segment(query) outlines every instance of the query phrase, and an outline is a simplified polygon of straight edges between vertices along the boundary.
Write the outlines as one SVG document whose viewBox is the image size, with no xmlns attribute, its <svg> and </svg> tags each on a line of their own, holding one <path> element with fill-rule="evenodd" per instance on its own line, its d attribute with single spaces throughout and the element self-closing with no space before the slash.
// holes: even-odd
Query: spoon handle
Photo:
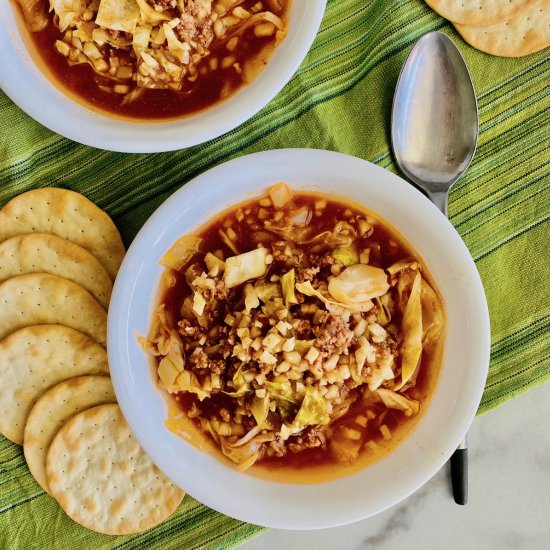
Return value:
<svg viewBox="0 0 550 550">
<path fill-rule="evenodd" d="M 467 504 L 468 496 L 468 453 L 466 437 L 460 444 L 451 457 L 451 476 L 454 501 L 461 506 Z"/>
<path fill-rule="evenodd" d="M 468 453 L 466 435 L 464 439 L 460 444 L 451 457 L 451 477 L 454 500 L 457 504 L 464 505 L 467 503 L 468 495 Z M 441 192 L 428 192 L 429 198 L 441 211 L 448 218 L 448 191 Z"/>
<path fill-rule="evenodd" d="M 439 208 L 442 213 L 448 218 L 448 189 L 447 191 L 435 192 L 428 192 L 428 196 L 435 206 Z"/>
</svg>

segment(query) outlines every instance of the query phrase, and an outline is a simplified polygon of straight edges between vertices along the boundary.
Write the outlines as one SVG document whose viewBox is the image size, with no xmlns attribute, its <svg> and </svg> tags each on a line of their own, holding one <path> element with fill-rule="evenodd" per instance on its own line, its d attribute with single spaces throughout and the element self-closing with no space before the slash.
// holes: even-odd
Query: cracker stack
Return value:
<svg viewBox="0 0 550 550">
<path fill-rule="evenodd" d="M 550 45 L 550 0 L 426 0 L 427 4 L 438 13 L 453 23 L 457 30 L 467 42 L 475 48 L 492 55 L 507 57 L 521 57 L 542 50 Z"/>
<path fill-rule="evenodd" d="M 42 188 L 17 196 L 0 211 L 0 432 L 16 444 L 22 444 L 29 469 L 42 488 L 53 496 L 71 518 L 90 529 L 107 534 L 129 534 L 143 531 L 157 525 L 174 512 L 184 496 L 152 463 L 131 432 L 118 406 L 110 378 L 106 350 L 107 310 L 114 279 L 124 255 L 124 248 L 119 232 L 109 216 L 80 194 L 57 188 Z"/>
</svg>

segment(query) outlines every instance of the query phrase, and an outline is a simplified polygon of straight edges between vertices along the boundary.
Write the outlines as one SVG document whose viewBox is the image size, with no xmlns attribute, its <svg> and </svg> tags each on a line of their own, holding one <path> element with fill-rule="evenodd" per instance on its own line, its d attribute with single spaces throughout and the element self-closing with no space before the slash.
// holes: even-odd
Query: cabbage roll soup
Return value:
<svg viewBox="0 0 550 550">
<path fill-rule="evenodd" d="M 250 83 L 265 66 L 271 54 L 286 34 L 288 13 L 291 0 L 18 0 L 37 51 L 47 70 L 61 86 L 88 105 L 115 115 L 136 119 L 163 119 L 185 116 L 209 107 L 229 96 L 244 84 Z"/>
<path fill-rule="evenodd" d="M 388 224 L 358 205 L 342 202 L 331 196 L 294 191 L 280 183 L 262 197 L 226 211 L 193 234 L 183 235 L 166 253 L 160 263 L 166 266 L 149 336 L 139 340 L 144 350 L 154 358 L 155 378 L 174 403 L 169 409 L 168 429 L 203 448 L 214 448 L 241 470 L 289 481 L 310 482 L 342 476 L 373 462 L 395 447 L 410 431 L 426 407 L 437 378 L 445 323 L 441 299 L 420 258 Z"/>
</svg>

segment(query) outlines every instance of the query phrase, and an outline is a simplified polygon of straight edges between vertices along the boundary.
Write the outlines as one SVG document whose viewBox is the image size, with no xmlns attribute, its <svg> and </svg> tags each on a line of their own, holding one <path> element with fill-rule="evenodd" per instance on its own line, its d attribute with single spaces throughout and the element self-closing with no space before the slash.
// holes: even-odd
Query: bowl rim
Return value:
<svg viewBox="0 0 550 550">
<path fill-rule="evenodd" d="M 464 436 L 473 420 L 483 393 L 489 363 L 490 343 L 490 329 L 487 305 L 481 279 L 466 246 L 452 225 L 426 197 L 401 178 L 367 161 L 339 153 L 310 149 L 281 149 L 251 154 L 228 161 L 198 176 L 170 196 L 149 218 L 130 246 L 115 282 L 108 319 L 108 351 L 114 388 L 122 410 L 137 438 L 159 468 L 192 496 L 213 509 L 241 520 L 269 527 L 289 529 L 316 529 L 343 525 L 375 515 L 398 503 L 425 484 L 448 460 Z M 228 475 L 222 478 L 224 489 L 209 492 L 203 486 L 206 473 L 211 474 L 213 466 L 206 454 L 186 448 L 186 456 L 198 469 L 195 476 L 186 477 L 166 454 L 172 449 L 161 449 L 158 438 L 164 436 L 152 432 L 144 424 L 133 394 L 134 377 L 129 348 L 133 332 L 129 309 L 130 298 L 136 290 L 143 265 L 140 259 L 144 247 L 156 246 L 171 232 L 163 223 L 177 212 L 182 216 L 192 211 L 194 198 L 201 193 L 207 193 L 211 209 L 194 223 L 187 223 L 172 240 L 194 227 L 200 227 L 208 214 L 220 212 L 247 197 L 241 193 L 231 204 L 221 203 L 222 199 L 205 190 L 216 181 L 218 187 L 238 192 L 239 185 L 247 185 L 229 175 L 250 170 L 264 175 L 248 195 L 255 196 L 280 179 L 274 173 L 292 171 L 298 162 L 301 166 L 297 172 L 333 171 L 347 165 L 350 181 L 357 183 L 367 174 L 378 181 L 370 187 L 386 194 L 399 193 L 401 204 L 420 220 L 428 219 L 437 231 L 435 239 L 444 240 L 452 252 L 447 258 L 455 258 L 460 271 L 456 281 L 450 283 L 462 293 L 457 299 L 468 303 L 472 310 L 464 329 L 468 333 L 457 339 L 471 346 L 464 358 L 477 360 L 475 368 L 469 362 L 466 374 L 454 372 L 455 379 L 460 375 L 462 394 L 447 401 L 450 422 L 441 442 L 430 441 L 429 432 L 422 431 L 421 442 L 430 452 L 415 467 L 415 475 L 405 479 L 403 485 L 380 497 L 378 501 L 359 506 L 361 499 L 354 495 L 351 510 L 341 516 L 332 510 L 323 514 L 299 513 L 307 502 L 314 506 L 327 494 L 340 498 L 340 487 L 352 487 L 364 478 L 365 471 L 384 470 L 378 466 L 386 462 L 384 469 L 404 447 L 411 457 L 419 449 L 409 444 L 426 421 L 435 400 L 441 401 L 437 387 L 429 407 L 410 436 L 382 460 L 356 474 L 328 482 L 311 485 L 276 484 L 239 473 L 245 494 L 253 485 L 243 479 L 255 479 L 262 484 L 259 494 L 265 490 L 275 502 L 288 502 L 287 509 L 269 515 L 260 501 L 248 506 L 223 499 L 223 492 L 233 486 L 230 469 L 222 465 Z M 150 311 L 159 279 L 151 287 Z M 443 294 L 441 283 L 427 261 L 428 267 Z M 408 240 L 410 235 L 395 226 Z M 445 369 L 447 360 L 457 362 L 453 357 L 444 359 Z M 291 490 L 274 488 L 283 485 Z M 387 219 L 393 225 L 396 219 Z M 451 312 L 447 309 L 448 323 Z M 378 209 L 367 207 L 378 213 Z"/>
<path fill-rule="evenodd" d="M 268 66 L 251 84 L 243 86 L 229 98 L 193 115 L 166 121 L 132 121 L 111 117 L 100 111 L 96 111 L 73 99 L 47 77 L 32 59 L 32 51 L 27 48 L 28 37 L 23 38 L 20 31 L 25 32 L 21 14 L 17 13 L 18 7 L 11 1 L 0 3 L 0 50 L 4 59 L 3 69 L 0 73 L 0 89 L 27 114 L 47 128 L 78 143 L 110 151 L 133 153 L 148 153 L 165 152 L 194 146 L 224 135 L 253 117 L 271 101 L 291 79 L 305 58 L 320 28 L 326 6 L 326 0 L 296 0 L 292 2 L 288 34 L 269 59 Z"/>
</svg>

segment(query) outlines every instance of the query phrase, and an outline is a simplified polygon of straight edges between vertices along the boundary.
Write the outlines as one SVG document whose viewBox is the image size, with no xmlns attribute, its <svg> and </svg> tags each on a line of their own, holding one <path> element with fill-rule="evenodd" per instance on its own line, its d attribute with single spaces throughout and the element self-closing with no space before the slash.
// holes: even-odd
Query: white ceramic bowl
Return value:
<svg viewBox="0 0 550 550">
<path fill-rule="evenodd" d="M 265 69 L 252 84 L 244 87 L 227 100 L 210 109 L 187 118 L 164 122 L 129 122 L 113 118 L 92 110 L 72 100 L 49 81 L 37 67 L 18 31 L 20 21 L 13 2 L 3 0 L 0 4 L 0 50 L 1 54 L 0 87 L 17 105 L 33 118 L 50 129 L 77 142 L 107 150 L 136 153 L 169 151 L 192 146 L 217 137 L 235 128 L 253 116 L 272 100 L 291 78 L 305 57 L 318 31 L 325 10 L 326 0 L 295 0 L 292 4 L 288 35 L 275 52 Z"/>
<path fill-rule="evenodd" d="M 314 529 L 341 525 L 371 516 L 397 503 L 419 488 L 444 465 L 464 435 L 473 419 L 481 397 L 488 368 L 490 332 L 486 301 L 478 273 L 466 247 L 454 228 L 432 203 L 405 181 L 383 169 L 360 159 L 328 151 L 290 149 L 264 152 L 236 159 L 208 171 L 174 193 L 151 217 L 136 237 L 127 254 L 116 281 L 109 312 L 108 349 L 111 372 L 118 400 L 128 422 L 145 449 L 162 471 L 192 496 L 214 509 L 236 518 L 260 525 L 288 529 Z M 158 261 L 177 238 L 203 224 L 211 215 L 245 199 L 260 194 L 270 185 L 280 181 L 288 182 L 293 188 L 318 190 L 350 198 L 365 205 L 382 216 L 404 235 L 424 259 L 444 299 L 448 321 L 442 369 L 437 387 L 428 409 L 409 438 L 378 463 L 352 476 L 317 485 L 296 485 L 271 482 L 234 471 L 213 457 L 202 453 L 165 429 L 166 404 L 152 377 L 146 357 L 136 342 L 136 333 L 147 335 L 154 305 L 153 300 L 162 270 Z"/>
</svg>

